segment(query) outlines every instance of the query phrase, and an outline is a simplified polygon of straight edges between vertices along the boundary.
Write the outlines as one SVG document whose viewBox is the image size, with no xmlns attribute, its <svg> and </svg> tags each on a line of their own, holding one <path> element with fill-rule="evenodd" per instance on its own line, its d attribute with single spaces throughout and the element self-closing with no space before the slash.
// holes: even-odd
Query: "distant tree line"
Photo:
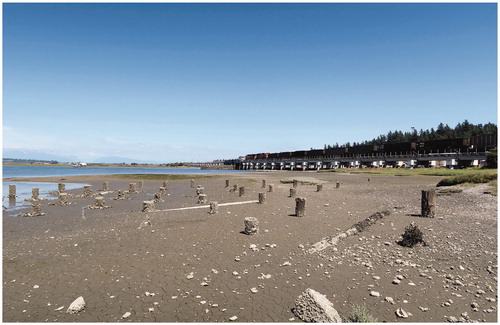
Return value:
<svg viewBox="0 0 500 325">
<path fill-rule="evenodd" d="M 378 137 L 371 140 L 366 140 L 362 142 L 348 142 L 342 145 L 337 144 L 331 145 L 325 145 L 325 149 L 332 148 L 349 147 L 361 145 L 382 145 L 387 143 L 414 142 L 458 138 L 467 138 L 473 136 L 491 134 L 497 134 L 497 125 L 493 123 L 481 124 L 474 125 L 466 120 L 462 123 L 458 123 L 454 128 L 449 127 L 448 124 L 440 123 L 436 129 L 432 128 L 429 130 L 420 129 L 420 132 L 413 128 L 413 132 L 390 131 L 385 135 L 379 135 Z"/>
</svg>

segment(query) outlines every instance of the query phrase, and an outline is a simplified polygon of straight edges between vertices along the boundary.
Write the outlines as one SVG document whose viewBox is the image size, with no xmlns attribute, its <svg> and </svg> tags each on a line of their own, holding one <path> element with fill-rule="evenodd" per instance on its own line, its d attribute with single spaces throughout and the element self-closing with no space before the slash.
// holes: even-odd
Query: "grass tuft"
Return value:
<svg viewBox="0 0 500 325">
<path fill-rule="evenodd" d="M 344 319 L 345 322 L 352 323 L 364 323 L 377 322 L 377 319 L 372 316 L 368 311 L 365 305 L 359 306 L 361 305 L 355 305 L 351 313 L 348 317 Z"/>
</svg>

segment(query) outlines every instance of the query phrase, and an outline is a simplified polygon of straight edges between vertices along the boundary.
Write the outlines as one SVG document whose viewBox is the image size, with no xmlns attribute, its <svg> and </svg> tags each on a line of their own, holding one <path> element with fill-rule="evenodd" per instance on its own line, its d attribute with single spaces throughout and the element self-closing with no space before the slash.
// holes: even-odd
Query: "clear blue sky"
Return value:
<svg viewBox="0 0 500 325">
<path fill-rule="evenodd" d="M 46 153 L 71 156 L 83 161 L 109 160 L 113 157 L 152 162 L 205 161 L 222 158 L 234 158 L 248 153 L 290 151 L 322 147 L 329 144 L 368 140 L 392 130 L 408 131 L 435 127 L 441 122 L 454 126 L 465 119 L 472 123 L 497 122 L 497 3 L 469 4 L 365 4 L 169 4 L 90 4 L 5 4 L 3 9 L 3 155 Z"/>
</svg>

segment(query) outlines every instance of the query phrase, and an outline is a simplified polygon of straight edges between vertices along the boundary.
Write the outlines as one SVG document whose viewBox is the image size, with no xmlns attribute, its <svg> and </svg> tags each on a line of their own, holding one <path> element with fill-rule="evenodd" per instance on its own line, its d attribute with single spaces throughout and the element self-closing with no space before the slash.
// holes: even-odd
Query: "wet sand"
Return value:
<svg viewBox="0 0 500 325">
<path fill-rule="evenodd" d="M 132 179 L 103 176 L 64 177 L 63 182 L 83 182 L 92 184 L 94 193 L 101 189 L 103 181 L 109 181 L 110 193 L 103 195 L 108 209 L 82 209 L 95 203 L 95 197 L 80 197 L 84 190 L 72 190 L 68 206 L 49 205 L 49 201 L 41 201 L 43 217 L 3 217 L 3 321 L 8 322 L 154 322 L 225 322 L 237 315 L 236 322 L 299 322 L 292 312 L 295 299 L 309 287 L 327 296 L 341 316 L 348 317 L 354 305 L 364 305 L 379 322 L 442 322 L 458 320 L 495 322 L 497 317 L 497 197 L 484 193 L 484 187 L 466 187 L 462 193 L 437 196 L 437 217 L 432 219 L 419 217 L 421 190 L 433 188 L 440 177 L 398 177 L 325 173 L 268 172 L 221 175 L 195 181 L 195 185 L 203 185 L 209 201 L 221 203 L 257 200 L 259 192 L 266 192 L 267 203 L 220 206 L 218 215 L 209 215 L 209 208 L 177 211 L 142 212 L 142 201 L 153 199 L 163 182 L 147 180 L 137 194 L 125 194 L 126 200 L 115 200 L 118 190 L 127 190 Z M 163 202 L 154 204 L 158 210 L 199 206 L 196 191 L 188 180 L 171 180 Z M 364 231 L 343 240 L 336 246 L 311 254 L 306 251 L 325 237 L 336 235 L 383 209 L 392 213 Z M 315 185 L 298 184 L 298 196 L 306 198 L 306 217 L 295 217 L 295 199 L 289 197 L 291 184 L 282 184 L 279 180 L 296 176 L 313 177 L 327 181 L 319 193 Z M 401 247 L 396 243 L 411 222 L 415 222 L 423 232 L 427 246 Z M 256 217 L 260 224 L 260 233 L 250 236 L 243 233 L 245 217 Z M 65 310 L 80 295 L 86 300 L 85 310 L 68 315 Z M 244 197 L 229 191 L 235 183 L 246 188 Z M 261 187 L 263 178 L 275 187 L 273 193 Z M 400 307 L 411 315 L 405 319 L 398 317 L 395 312 Z M 402 278 L 400 284 L 392 284 L 396 277 Z M 46 181 L 61 182 L 61 178 L 51 178 Z M 230 180 L 229 188 L 224 187 L 226 178 Z M 130 317 L 121 318 L 129 311 Z"/>
</svg>

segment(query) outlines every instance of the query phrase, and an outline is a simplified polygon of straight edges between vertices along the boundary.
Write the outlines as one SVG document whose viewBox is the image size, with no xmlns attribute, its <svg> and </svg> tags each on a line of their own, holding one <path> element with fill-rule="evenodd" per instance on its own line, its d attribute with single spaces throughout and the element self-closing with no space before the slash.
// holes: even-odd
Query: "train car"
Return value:
<svg viewBox="0 0 500 325">
<path fill-rule="evenodd" d="M 487 151 L 497 147 L 497 134 L 487 134 L 489 135 L 484 135 L 474 136 L 470 137 L 470 150 Z"/>
<path fill-rule="evenodd" d="M 257 159 L 257 154 L 248 154 L 245 156 L 245 160 L 252 160 Z"/>
<path fill-rule="evenodd" d="M 416 142 L 403 142 L 399 143 L 387 143 L 382 146 L 381 145 L 378 152 L 382 152 L 387 155 L 392 155 L 411 154 L 415 151 L 419 150 L 421 144 Z"/>
<path fill-rule="evenodd" d="M 308 151 L 303 151 L 303 150 L 301 151 L 297 151 L 291 152 L 291 158 L 299 159 L 303 159 L 308 155 Z"/>
<path fill-rule="evenodd" d="M 258 154 L 257 155 L 257 159 L 267 159 L 270 153 L 260 153 Z"/>
<path fill-rule="evenodd" d="M 268 155 L 268 159 L 278 159 L 280 154 L 278 153 L 271 153 Z"/>
<path fill-rule="evenodd" d="M 291 157 L 291 152 L 280 152 L 279 154 L 279 158 L 282 159 L 290 159 Z"/>
<path fill-rule="evenodd" d="M 358 146 L 348 147 L 348 155 L 370 155 L 378 153 L 378 146 L 374 145 L 362 145 Z"/>
<path fill-rule="evenodd" d="M 308 151 L 308 157 L 311 158 L 322 158 L 324 156 L 325 152 L 325 150 L 323 149 L 314 149 L 316 150 L 312 150 Z"/>
<path fill-rule="evenodd" d="M 448 139 L 432 140 L 423 142 L 423 149 L 425 153 L 432 152 L 447 152 L 466 151 L 470 146 L 470 138 L 454 138 L 452 139 Z"/>
<path fill-rule="evenodd" d="M 325 150 L 325 156 L 329 157 L 330 156 L 342 156 L 346 154 L 348 149 L 349 148 L 343 147 L 339 148 L 329 148 Z"/>
</svg>

